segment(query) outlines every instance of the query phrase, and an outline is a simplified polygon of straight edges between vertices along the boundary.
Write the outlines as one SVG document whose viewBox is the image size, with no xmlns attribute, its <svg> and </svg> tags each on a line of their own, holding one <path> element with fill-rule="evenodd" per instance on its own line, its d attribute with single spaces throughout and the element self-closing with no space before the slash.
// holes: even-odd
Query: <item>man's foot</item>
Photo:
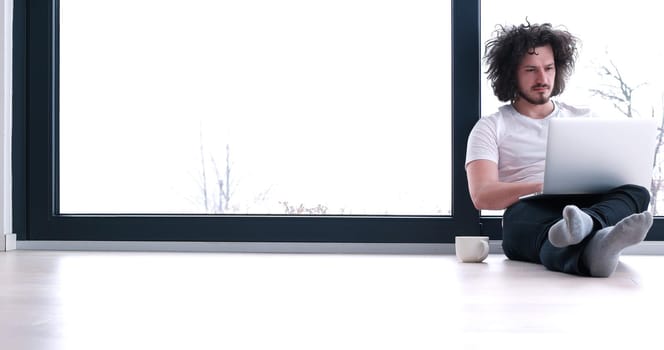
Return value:
<svg viewBox="0 0 664 350">
<path fill-rule="evenodd" d="M 552 226 L 548 233 L 548 238 L 552 245 L 559 248 L 566 247 L 570 245 L 574 245 L 580 243 L 587 235 L 591 233 L 593 226 L 593 220 L 589 215 L 573 205 L 568 205 L 563 210 L 563 218 Z"/>
<path fill-rule="evenodd" d="M 600 277 L 608 277 L 614 272 L 618 264 L 618 260 L 621 252 L 625 248 L 639 243 L 644 240 L 653 222 L 653 218 L 650 212 L 646 211 L 639 214 L 634 214 L 623 219 L 614 226 L 605 228 L 598 231 L 588 244 L 585 250 L 584 260 L 590 271 L 591 276 Z"/>
</svg>

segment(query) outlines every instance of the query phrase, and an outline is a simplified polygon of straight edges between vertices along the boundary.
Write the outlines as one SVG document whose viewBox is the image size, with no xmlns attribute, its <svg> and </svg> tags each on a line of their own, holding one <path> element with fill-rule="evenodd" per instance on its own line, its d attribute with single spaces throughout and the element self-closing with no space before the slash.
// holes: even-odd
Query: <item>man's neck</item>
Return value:
<svg viewBox="0 0 664 350">
<path fill-rule="evenodd" d="M 547 103 L 539 105 L 533 104 L 523 99 L 518 99 L 512 103 L 513 107 L 521 114 L 528 117 L 535 119 L 542 119 L 546 117 L 552 113 L 555 107 L 553 101 L 549 100 Z"/>
</svg>

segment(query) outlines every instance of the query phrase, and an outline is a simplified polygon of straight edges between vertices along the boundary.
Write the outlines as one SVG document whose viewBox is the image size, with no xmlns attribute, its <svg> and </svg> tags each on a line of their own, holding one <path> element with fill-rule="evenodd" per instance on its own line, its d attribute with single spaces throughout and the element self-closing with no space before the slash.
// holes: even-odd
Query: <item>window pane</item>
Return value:
<svg viewBox="0 0 664 350">
<path fill-rule="evenodd" d="M 655 118 L 660 124 L 664 119 L 664 75 L 652 73 L 652 69 L 664 61 L 664 47 L 645 43 L 657 43 L 661 32 L 658 7 L 655 3 L 643 0 L 624 2 L 579 1 L 565 0 L 556 2 L 555 6 L 542 7 L 540 3 L 523 0 L 504 1 L 483 1 L 481 10 L 482 40 L 483 45 L 490 37 L 496 25 L 511 25 L 525 23 L 526 17 L 531 24 L 548 22 L 556 26 L 563 26 L 581 40 L 580 54 L 573 75 L 564 92 L 558 99 L 571 104 L 591 107 L 598 115 L 607 116 L 643 118 Z M 664 215 L 664 192 L 659 188 L 662 181 L 662 153 L 658 152 L 653 173 L 651 210 L 656 214 Z M 484 73 L 482 93 L 482 115 L 493 113 L 501 104 L 494 95 Z M 602 8 L 602 15 L 593 17 L 592 21 L 588 21 L 588 14 L 597 13 L 598 8 Z M 621 89 L 621 84 L 632 91 L 630 98 Z M 621 98 L 627 102 L 616 102 L 616 98 Z"/>
<path fill-rule="evenodd" d="M 277 1 L 174 1 L 124 0 L 112 2 L 62 0 L 60 26 L 60 135 L 59 207 L 61 213 L 183 213 L 449 215 L 451 210 L 450 2 L 429 0 Z"/>
</svg>

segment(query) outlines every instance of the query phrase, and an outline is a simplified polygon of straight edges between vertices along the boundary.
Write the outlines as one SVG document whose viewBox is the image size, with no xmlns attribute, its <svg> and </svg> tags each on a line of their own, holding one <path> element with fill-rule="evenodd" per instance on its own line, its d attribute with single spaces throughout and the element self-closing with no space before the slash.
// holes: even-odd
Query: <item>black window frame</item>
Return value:
<svg viewBox="0 0 664 350">
<path fill-rule="evenodd" d="M 492 239 L 501 239 L 501 217 L 481 217 L 470 201 L 464 165 L 467 136 L 480 114 L 480 0 L 452 0 L 452 216 L 301 216 L 255 215 L 58 215 L 57 181 L 58 151 L 57 147 L 58 91 L 58 0 L 15 0 L 14 4 L 13 87 L 13 185 L 14 229 L 20 240 L 93 241 L 186 241 L 231 242 L 327 242 L 350 243 L 453 243 L 455 235 L 487 235 Z M 661 240 L 664 235 L 650 233 L 649 240 Z M 657 220 L 652 231 L 658 232 L 662 222 Z M 433 158 L 422 161 L 438 161 Z"/>
</svg>

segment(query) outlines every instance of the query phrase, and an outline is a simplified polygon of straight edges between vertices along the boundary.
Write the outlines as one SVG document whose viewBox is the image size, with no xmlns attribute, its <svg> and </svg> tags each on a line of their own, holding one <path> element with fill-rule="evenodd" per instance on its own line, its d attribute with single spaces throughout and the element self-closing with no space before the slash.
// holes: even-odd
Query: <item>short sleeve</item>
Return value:
<svg viewBox="0 0 664 350">
<path fill-rule="evenodd" d="M 475 160 L 483 159 L 492 161 L 498 164 L 498 149 L 497 132 L 495 122 L 491 117 L 483 117 L 476 123 L 471 132 L 468 139 L 465 165 L 467 166 L 469 163 Z"/>
</svg>

